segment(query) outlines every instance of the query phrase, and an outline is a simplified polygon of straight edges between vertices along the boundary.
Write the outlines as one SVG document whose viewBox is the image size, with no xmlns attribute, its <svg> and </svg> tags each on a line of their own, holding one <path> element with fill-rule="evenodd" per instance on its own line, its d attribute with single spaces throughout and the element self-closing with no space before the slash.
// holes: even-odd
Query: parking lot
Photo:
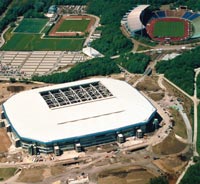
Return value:
<svg viewBox="0 0 200 184">
<path fill-rule="evenodd" d="M 52 71 L 57 70 L 60 68 L 70 66 L 80 62 L 84 62 L 87 58 L 84 54 L 80 52 L 54 51 L 43 51 L 23 52 L 9 51 L 7 52 L 4 51 L 0 52 L 0 76 L 15 77 L 17 76 L 22 77 L 30 77 L 33 75 L 42 75 L 51 73 Z"/>
</svg>

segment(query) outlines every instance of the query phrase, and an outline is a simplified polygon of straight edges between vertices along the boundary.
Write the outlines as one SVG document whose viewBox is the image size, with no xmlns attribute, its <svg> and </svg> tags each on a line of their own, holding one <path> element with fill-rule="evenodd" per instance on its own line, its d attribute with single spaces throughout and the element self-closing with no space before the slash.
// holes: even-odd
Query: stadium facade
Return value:
<svg viewBox="0 0 200 184">
<path fill-rule="evenodd" d="M 140 5 L 134 8 L 124 16 L 121 23 L 125 25 L 126 29 L 127 29 L 131 36 L 133 36 L 139 31 L 143 30 L 145 27 L 143 19 L 143 12 L 151 5 Z"/>
<path fill-rule="evenodd" d="M 136 135 L 137 129 L 144 133 L 147 132 L 148 127 L 154 119 L 156 112 L 156 108 L 139 92 L 134 88 L 125 82 L 108 78 L 93 78 L 74 82 L 39 88 L 19 93 L 9 98 L 3 105 L 3 110 L 2 115 L 6 120 L 8 129 L 15 140 L 17 145 L 30 150 L 35 153 L 40 152 L 48 153 L 55 152 L 55 149 L 64 150 L 76 149 L 77 146 L 86 147 L 103 143 L 116 141 L 119 134 L 125 138 Z"/>
</svg>

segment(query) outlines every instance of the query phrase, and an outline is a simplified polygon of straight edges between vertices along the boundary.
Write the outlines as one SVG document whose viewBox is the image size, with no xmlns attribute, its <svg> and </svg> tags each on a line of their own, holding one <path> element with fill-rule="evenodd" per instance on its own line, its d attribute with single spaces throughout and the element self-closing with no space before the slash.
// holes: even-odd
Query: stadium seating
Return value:
<svg viewBox="0 0 200 184">
<path fill-rule="evenodd" d="M 191 15 L 193 16 L 188 17 L 188 20 L 193 20 L 200 16 L 200 14 L 196 14 L 198 13 Z"/>
<path fill-rule="evenodd" d="M 159 18 L 157 14 L 153 13 L 152 16 L 152 18 Z"/>
<path fill-rule="evenodd" d="M 194 14 L 190 12 L 185 12 L 185 13 L 182 17 L 182 18 L 187 19 L 192 15 Z"/>
<path fill-rule="evenodd" d="M 196 18 L 192 21 L 194 28 L 194 33 L 192 37 L 192 38 L 196 38 L 200 37 L 200 16 Z"/>
<path fill-rule="evenodd" d="M 157 12 L 156 12 L 159 17 L 159 18 L 163 18 L 166 17 L 165 11 L 159 11 Z"/>
</svg>

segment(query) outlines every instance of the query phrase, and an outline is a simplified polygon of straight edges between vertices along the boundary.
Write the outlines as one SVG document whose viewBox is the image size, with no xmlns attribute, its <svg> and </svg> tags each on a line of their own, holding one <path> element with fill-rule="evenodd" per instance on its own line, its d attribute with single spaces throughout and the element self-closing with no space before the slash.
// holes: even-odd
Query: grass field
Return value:
<svg viewBox="0 0 200 184">
<path fill-rule="evenodd" d="M 1 50 L 8 51 L 30 51 L 34 50 L 43 51 L 47 50 L 51 51 L 53 50 L 54 51 L 58 50 L 63 51 L 67 50 L 72 51 L 77 51 L 82 49 L 82 46 L 85 39 L 79 38 L 65 38 L 47 38 L 41 39 L 40 37 L 42 36 L 39 34 L 25 34 L 15 33 L 7 42 L 1 49 Z"/>
<path fill-rule="evenodd" d="M 14 31 L 14 32 L 25 33 L 39 33 L 45 25 L 47 23 L 48 19 L 41 19 L 25 18 L 27 19 L 23 19 L 20 24 Z"/>
<path fill-rule="evenodd" d="M 184 35 L 185 30 L 184 29 L 184 22 L 176 22 L 168 21 L 170 22 L 164 21 L 159 21 L 155 23 L 153 33 L 154 37 L 183 37 Z"/>
<path fill-rule="evenodd" d="M 89 24 L 90 20 L 82 19 L 84 20 L 64 20 L 58 29 L 57 32 L 85 32 Z"/>
<path fill-rule="evenodd" d="M 18 182 L 31 183 L 42 182 L 42 181 L 44 178 L 43 174 L 45 169 L 43 168 L 45 167 L 38 167 L 34 168 L 22 169 L 22 171 L 19 176 L 17 180 Z"/>
</svg>

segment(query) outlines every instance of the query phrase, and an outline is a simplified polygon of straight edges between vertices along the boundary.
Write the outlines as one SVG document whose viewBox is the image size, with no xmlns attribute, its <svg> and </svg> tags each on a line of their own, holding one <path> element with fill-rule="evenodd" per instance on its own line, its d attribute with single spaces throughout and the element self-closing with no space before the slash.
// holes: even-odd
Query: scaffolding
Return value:
<svg viewBox="0 0 200 184">
<path fill-rule="evenodd" d="M 91 101 L 108 98 L 109 97 L 113 97 L 112 93 L 100 82 L 98 82 L 100 81 L 96 82 L 74 86 L 64 88 L 56 89 L 48 91 L 44 91 L 40 93 L 43 98 L 46 102 L 50 109 L 64 106 L 81 103 Z"/>
</svg>

